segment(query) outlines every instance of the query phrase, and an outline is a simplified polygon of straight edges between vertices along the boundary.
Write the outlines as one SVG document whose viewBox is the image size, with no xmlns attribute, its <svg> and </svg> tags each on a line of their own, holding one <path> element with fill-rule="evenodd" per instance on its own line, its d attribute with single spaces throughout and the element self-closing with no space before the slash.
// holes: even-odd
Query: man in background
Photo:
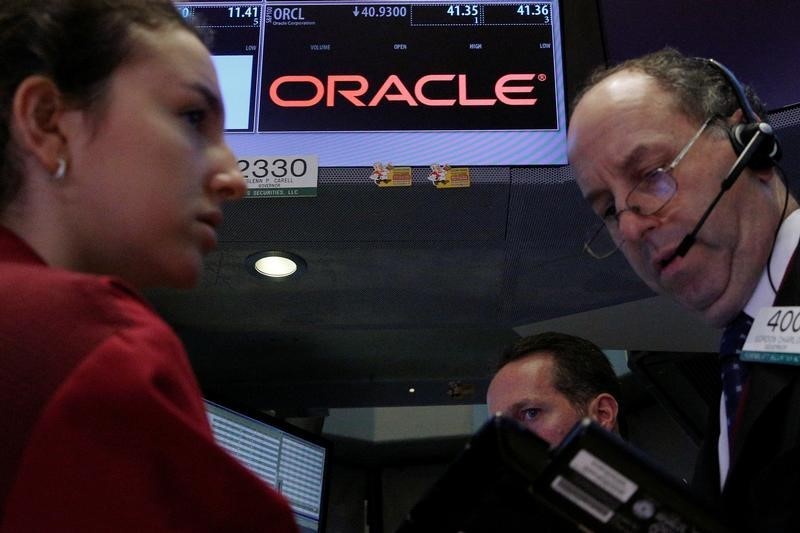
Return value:
<svg viewBox="0 0 800 533">
<path fill-rule="evenodd" d="M 522 338 L 503 352 L 487 393 L 487 402 L 490 413 L 503 415 L 516 420 L 553 446 L 558 445 L 577 422 L 587 416 L 609 431 L 618 432 L 620 385 L 607 357 L 596 345 L 582 338 L 555 332 L 549 332 Z"/>
<path fill-rule="evenodd" d="M 687 57 L 669 48 L 596 73 L 576 100 L 568 131 L 569 158 L 581 192 L 602 221 L 585 244 L 586 251 L 600 259 L 620 249 L 638 276 L 655 292 L 668 295 L 712 325 L 725 328 L 720 357 L 722 391 L 719 408 L 713 405 L 706 442 L 701 450 L 693 482 L 698 494 L 710 498 L 724 520 L 737 529 L 752 531 L 800 531 L 800 507 L 794 502 L 800 489 L 800 373 L 797 366 L 744 362 L 738 357 L 752 319 L 765 307 L 795 305 L 800 301 L 798 260 L 793 259 L 800 234 L 798 203 L 788 190 L 776 162 L 781 152 L 765 118 L 765 109 L 751 91 L 741 86 L 730 71 L 712 60 Z"/>
</svg>

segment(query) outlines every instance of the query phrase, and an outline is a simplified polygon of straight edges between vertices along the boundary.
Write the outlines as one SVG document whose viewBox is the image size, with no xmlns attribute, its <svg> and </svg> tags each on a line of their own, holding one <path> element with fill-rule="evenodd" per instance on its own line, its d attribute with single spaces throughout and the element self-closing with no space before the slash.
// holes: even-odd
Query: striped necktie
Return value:
<svg viewBox="0 0 800 533">
<path fill-rule="evenodd" d="M 748 375 L 748 364 L 741 361 L 740 356 L 747 335 L 754 320 L 742 311 L 738 315 L 725 329 L 722 336 L 720 350 L 720 363 L 722 383 L 722 387 L 724 394 L 727 419 L 728 437 L 729 444 L 732 448 L 735 429 L 741 401 L 746 386 Z"/>
</svg>

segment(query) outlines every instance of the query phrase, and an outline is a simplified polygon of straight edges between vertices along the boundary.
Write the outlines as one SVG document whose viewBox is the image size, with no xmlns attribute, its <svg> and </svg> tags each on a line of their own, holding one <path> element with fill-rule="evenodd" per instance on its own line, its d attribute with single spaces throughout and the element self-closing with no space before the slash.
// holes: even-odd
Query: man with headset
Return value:
<svg viewBox="0 0 800 533">
<path fill-rule="evenodd" d="M 800 506 L 796 502 L 800 481 L 800 366 L 747 361 L 749 352 L 741 353 L 741 342 L 761 309 L 776 306 L 800 305 L 800 254 L 794 254 L 800 235 L 800 212 L 776 162 L 781 153 L 770 126 L 762 121 L 765 109 L 751 91 L 743 89 L 729 70 L 713 60 L 686 57 L 669 48 L 595 73 L 576 101 L 568 130 L 569 158 L 583 195 L 602 221 L 588 236 L 585 251 L 600 259 L 620 249 L 636 273 L 655 292 L 667 294 L 714 326 L 725 327 L 720 360 L 722 392 L 719 410 L 712 408 L 708 436 L 701 450 L 692 486 L 722 512 L 720 517 L 736 529 L 766 531 L 800 531 Z M 763 319 L 757 318 L 749 332 L 764 331 Z"/>
</svg>

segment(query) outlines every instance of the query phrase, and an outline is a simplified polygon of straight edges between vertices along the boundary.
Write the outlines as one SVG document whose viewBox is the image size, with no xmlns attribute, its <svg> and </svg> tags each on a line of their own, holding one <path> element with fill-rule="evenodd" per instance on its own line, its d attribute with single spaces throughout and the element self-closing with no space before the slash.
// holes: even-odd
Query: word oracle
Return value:
<svg viewBox="0 0 800 533">
<path fill-rule="evenodd" d="M 499 78 L 494 86 L 494 98 L 471 98 L 468 94 L 468 79 L 466 74 L 431 74 L 423 76 L 413 83 L 413 93 L 397 75 L 390 74 L 366 104 L 363 98 L 369 90 L 369 82 L 365 76 L 355 75 L 330 75 L 324 80 L 311 75 L 285 75 L 274 80 L 269 87 L 269 96 L 274 104 L 281 107 L 314 107 L 324 99 L 326 107 L 334 107 L 341 98 L 337 99 L 337 94 L 356 107 L 377 107 L 382 100 L 406 103 L 410 106 L 456 106 L 494 106 L 498 101 L 509 106 L 534 106 L 537 99 L 528 97 L 534 92 L 534 84 L 513 84 L 532 81 L 537 74 L 507 74 Z M 426 87 L 432 84 L 453 83 L 457 86 L 457 98 L 432 98 L 426 95 Z M 292 89 L 293 84 L 295 89 L 301 89 L 303 85 L 312 89 L 314 95 L 303 99 L 294 99 L 281 96 L 281 89 Z M 545 79 L 543 75 L 539 75 L 540 80 Z"/>
</svg>

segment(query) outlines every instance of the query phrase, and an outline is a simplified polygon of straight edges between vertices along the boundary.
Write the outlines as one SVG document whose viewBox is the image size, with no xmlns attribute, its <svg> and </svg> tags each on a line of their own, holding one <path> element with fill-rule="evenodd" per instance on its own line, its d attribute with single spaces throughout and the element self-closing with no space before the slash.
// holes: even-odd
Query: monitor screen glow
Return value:
<svg viewBox="0 0 800 533">
<path fill-rule="evenodd" d="M 216 442 L 260 478 L 285 496 L 290 503 L 301 533 L 316 533 L 324 530 L 329 451 L 329 444 L 321 438 L 315 437 L 261 413 L 205 400 L 206 411 Z"/>
<path fill-rule="evenodd" d="M 263 0 L 259 2 L 177 2 L 180 12 L 197 26 L 212 33 L 211 49 L 227 109 L 226 126 L 229 142 L 239 157 L 302 154 L 318 154 L 320 167 L 369 166 L 378 161 L 410 166 L 427 166 L 434 163 L 465 165 L 566 165 L 564 91 L 559 7 L 558 0 L 517 2 L 482 0 L 468 3 L 448 1 L 377 2 L 372 0 L 330 0 L 282 1 Z"/>
</svg>

